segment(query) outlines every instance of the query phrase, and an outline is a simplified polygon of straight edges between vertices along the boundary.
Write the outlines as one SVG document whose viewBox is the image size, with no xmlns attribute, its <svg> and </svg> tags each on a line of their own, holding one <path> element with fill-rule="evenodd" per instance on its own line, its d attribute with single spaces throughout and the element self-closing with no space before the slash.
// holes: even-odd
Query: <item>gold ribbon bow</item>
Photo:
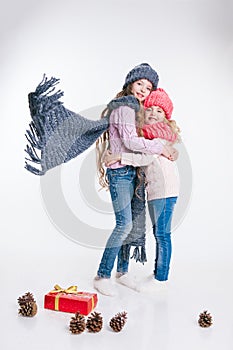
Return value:
<svg viewBox="0 0 233 350">
<path fill-rule="evenodd" d="M 57 284 L 54 286 L 54 290 L 50 291 L 50 293 L 58 293 L 73 294 L 78 294 L 77 287 L 78 286 L 71 286 L 66 289 L 64 289 Z"/>
<path fill-rule="evenodd" d="M 55 297 L 55 310 L 58 311 L 59 309 L 59 299 L 62 293 L 69 294 L 79 294 L 77 290 L 77 286 L 71 286 L 66 289 L 65 289 L 61 287 L 57 284 L 54 286 L 54 290 L 50 291 L 50 293 L 57 293 L 57 295 Z"/>
</svg>

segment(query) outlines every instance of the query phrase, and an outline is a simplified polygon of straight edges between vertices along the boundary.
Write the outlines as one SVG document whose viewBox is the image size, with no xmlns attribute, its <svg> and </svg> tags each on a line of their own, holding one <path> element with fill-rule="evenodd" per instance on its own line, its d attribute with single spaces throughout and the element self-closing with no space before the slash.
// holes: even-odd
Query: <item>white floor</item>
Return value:
<svg viewBox="0 0 233 350">
<path fill-rule="evenodd" d="M 153 296 L 145 296 L 120 285 L 116 285 L 119 295 L 115 297 L 108 297 L 98 294 L 99 299 L 96 310 L 102 314 L 104 321 L 104 326 L 101 332 L 97 334 L 91 334 L 86 331 L 80 335 L 74 335 L 70 334 L 68 327 L 72 314 L 52 311 L 43 308 L 43 296 L 57 283 L 65 287 L 76 284 L 80 290 L 93 291 L 92 280 L 96 270 L 101 251 L 78 246 L 55 232 L 48 227 L 47 233 L 57 240 L 50 249 L 45 245 L 44 250 L 34 247 L 32 234 L 32 241 L 24 244 L 22 239 L 22 247 L 12 247 L 11 251 L 4 250 L 1 256 L 3 273 L 1 280 L 2 285 L 1 294 L 1 307 L 2 323 L 1 348 L 5 350 L 10 349 L 70 349 L 117 349 L 127 347 L 143 350 L 149 349 L 210 350 L 219 349 L 230 350 L 233 346 L 233 338 L 232 285 L 229 277 L 231 272 L 227 265 L 192 263 L 183 261 L 177 257 L 173 258 L 169 290 L 166 295 L 161 293 Z M 17 315 L 18 307 L 17 298 L 28 291 L 33 293 L 39 307 L 38 314 L 33 318 L 24 318 Z M 128 320 L 123 330 L 119 333 L 112 332 L 108 325 L 110 318 L 120 311 L 126 311 L 128 315 Z M 131 263 L 131 272 L 140 281 L 142 277 L 150 273 L 152 268 L 152 252 L 149 251 L 149 262 L 143 267 L 135 263 Z M 200 328 L 197 322 L 199 313 L 207 309 L 213 315 L 213 325 L 207 329 Z M 64 247 L 63 251 L 55 249 L 62 243 Z"/>
</svg>

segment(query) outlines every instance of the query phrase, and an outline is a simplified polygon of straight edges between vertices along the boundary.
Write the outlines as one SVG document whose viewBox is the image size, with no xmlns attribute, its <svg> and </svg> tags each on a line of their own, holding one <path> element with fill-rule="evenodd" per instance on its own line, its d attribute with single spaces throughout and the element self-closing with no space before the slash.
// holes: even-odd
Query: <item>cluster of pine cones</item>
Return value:
<svg viewBox="0 0 233 350">
<path fill-rule="evenodd" d="M 100 313 L 96 312 L 91 313 L 91 315 L 87 318 L 87 322 L 84 316 L 78 312 L 71 318 L 69 330 L 74 334 L 79 334 L 83 332 L 86 328 L 89 332 L 95 333 L 99 332 L 102 329 L 103 325 L 103 319 Z M 112 330 L 116 332 L 120 332 L 124 326 L 126 322 L 127 318 L 127 314 L 124 310 L 124 312 L 118 313 L 113 317 L 111 319 L 109 323 L 109 325 L 112 329 Z"/>
</svg>

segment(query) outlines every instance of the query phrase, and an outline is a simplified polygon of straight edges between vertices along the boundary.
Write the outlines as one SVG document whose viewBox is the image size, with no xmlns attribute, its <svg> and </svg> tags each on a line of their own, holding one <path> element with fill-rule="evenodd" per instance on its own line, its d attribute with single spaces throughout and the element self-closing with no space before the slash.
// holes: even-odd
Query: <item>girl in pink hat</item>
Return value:
<svg viewBox="0 0 233 350">
<path fill-rule="evenodd" d="M 179 180 L 175 162 L 162 156 L 136 153 L 123 153 L 116 155 L 108 153 L 105 157 L 106 166 L 120 160 L 122 165 L 133 165 L 135 168 L 143 165 L 146 177 L 146 187 L 149 212 L 153 228 L 153 233 L 156 241 L 155 258 L 155 262 L 153 275 L 149 277 L 140 289 L 142 291 L 147 291 L 152 292 L 158 289 L 164 289 L 167 285 L 172 250 L 171 237 L 171 223 L 174 209 L 179 192 Z M 159 138 L 165 143 L 170 145 L 180 141 L 179 129 L 174 120 L 170 120 L 173 109 L 173 104 L 167 93 L 163 89 L 158 88 L 147 97 L 144 102 L 144 110 L 145 108 L 144 120 L 140 120 L 138 129 L 139 133 L 147 139 Z"/>
</svg>

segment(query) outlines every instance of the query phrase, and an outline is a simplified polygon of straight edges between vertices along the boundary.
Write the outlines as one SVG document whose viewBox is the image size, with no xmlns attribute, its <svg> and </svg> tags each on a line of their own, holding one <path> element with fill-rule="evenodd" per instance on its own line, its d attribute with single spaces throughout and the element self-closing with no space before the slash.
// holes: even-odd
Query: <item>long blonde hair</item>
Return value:
<svg viewBox="0 0 233 350">
<path fill-rule="evenodd" d="M 107 130 L 97 139 L 96 144 L 96 154 L 97 170 L 97 174 L 100 186 L 103 188 L 108 189 L 109 185 L 108 180 L 106 174 L 106 169 L 103 165 L 103 157 L 105 153 L 109 148 L 109 131 Z M 133 82 L 124 89 L 118 93 L 118 94 L 114 97 L 117 98 L 125 96 L 132 95 L 132 86 Z M 137 126 L 137 121 L 142 118 L 141 113 L 142 115 L 143 107 L 139 100 L 138 101 L 140 105 L 140 109 L 138 113 L 136 113 L 136 124 Z M 101 119 L 102 118 L 107 115 L 109 111 L 107 107 L 102 111 L 101 115 Z"/>
</svg>

